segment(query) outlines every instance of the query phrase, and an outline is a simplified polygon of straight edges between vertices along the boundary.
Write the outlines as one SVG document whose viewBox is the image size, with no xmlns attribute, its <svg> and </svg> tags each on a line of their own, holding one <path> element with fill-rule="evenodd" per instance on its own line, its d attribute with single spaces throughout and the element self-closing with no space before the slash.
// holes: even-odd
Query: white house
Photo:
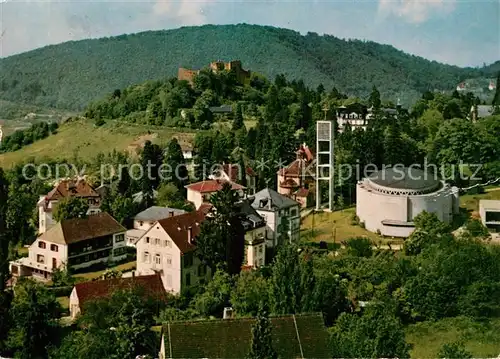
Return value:
<svg viewBox="0 0 500 359">
<path fill-rule="evenodd" d="M 56 222 L 53 218 L 53 213 L 57 207 L 57 203 L 63 198 L 74 197 L 82 198 L 88 200 L 89 208 L 87 214 L 93 214 L 101 212 L 99 208 L 101 201 L 101 196 L 83 179 L 79 178 L 77 179 L 69 179 L 58 182 L 55 186 L 47 195 L 41 196 L 37 204 L 39 215 L 39 234 L 42 234 L 52 227 Z"/>
<path fill-rule="evenodd" d="M 283 233 L 285 217 L 288 223 L 288 235 L 291 241 L 298 241 L 300 233 L 300 204 L 286 196 L 280 194 L 272 189 L 266 188 L 256 193 L 253 198 L 252 207 L 256 210 L 259 215 L 263 217 L 266 223 L 266 231 L 267 245 L 273 247 L 277 245 L 279 236 Z"/>
<path fill-rule="evenodd" d="M 107 213 L 103 212 L 86 217 L 65 220 L 55 225 L 36 239 L 34 243 L 29 247 L 29 256 L 9 263 L 12 277 L 31 276 L 37 279 L 50 280 L 54 269 L 58 268 L 81 269 L 99 263 L 104 263 L 111 260 L 118 261 L 126 258 L 125 235 L 126 229 Z"/>
<path fill-rule="evenodd" d="M 187 200 L 193 203 L 196 209 L 200 208 L 202 204 L 210 202 L 210 197 L 215 193 L 221 190 L 224 184 L 224 183 L 228 183 L 228 181 L 220 180 L 207 180 L 184 186 L 187 190 Z M 241 198 L 243 196 L 245 187 L 233 182 L 229 182 L 230 183 L 233 190 L 238 192 Z"/>
<path fill-rule="evenodd" d="M 156 222 L 162 219 L 186 213 L 186 211 L 180 209 L 155 206 L 153 206 L 137 214 L 134 218 L 133 224 L 133 228 L 127 231 L 127 245 L 134 247 L 136 243 L 149 228 Z"/>
<path fill-rule="evenodd" d="M 188 213 L 163 219 L 155 223 L 140 239 L 136 244 L 137 254 L 137 269 L 136 274 L 139 276 L 157 273 L 161 275 L 164 287 L 168 291 L 174 293 L 180 293 L 182 289 L 194 285 L 204 282 L 209 279 L 210 271 L 194 254 L 196 247 L 193 240 L 200 232 L 200 226 L 206 215 L 201 210 Z"/>
</svg>

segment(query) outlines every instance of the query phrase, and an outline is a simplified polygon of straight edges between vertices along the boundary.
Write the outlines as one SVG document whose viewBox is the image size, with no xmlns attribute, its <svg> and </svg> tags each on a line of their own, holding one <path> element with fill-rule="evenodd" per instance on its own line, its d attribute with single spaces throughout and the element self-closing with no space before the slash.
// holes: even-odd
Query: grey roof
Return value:
<svg viewBox="0 0 500 359">
<path fill-rule="evenodd" d="M 243 200 L 236 204 L 239 210 L 239 212 L 242 216 L 242 223 L 245 229 L 245 230 L 249 230 L 261 227 L 265 225 L 265 222 L 262 216 L 260 216 L 256 210 L 252 207 L 248 200 Z"/>
<path fill-rule="evenodd" d="M 265 188 L 255 194 L 253 199 L 252 206 L 253 208 L 258 209 L 270 210 L 274 211 L 287 208 L 298 205 L 299 203 L 269 188 Z"/>
<path fill-rule="evenodd" d="M 157 221 L 172 216 L 172 212 L 174 216 L 186 213 L 186 211 L 180 209 L 155 206 L 153 206 L 137 214 L 134 218 L 134 220 L 143 221 Z"/>
<path fill-rule="evenodd" d="M 370 181 L 380 186 L 395 189 L 422 190 L 439 187 L 440 181 L 433 174 L 425 172 L 417 168 L 397 167 L 392 167 L 390 168 L 385 168 L 382 170 L 374 173 L 368 177 Z"/>
</svg>

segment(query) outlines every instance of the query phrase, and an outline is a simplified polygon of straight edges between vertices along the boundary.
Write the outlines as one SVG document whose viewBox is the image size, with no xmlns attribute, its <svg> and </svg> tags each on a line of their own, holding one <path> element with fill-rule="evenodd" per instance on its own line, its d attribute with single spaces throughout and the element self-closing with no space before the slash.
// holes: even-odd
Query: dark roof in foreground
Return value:
<svg viewBox="0 0 500 359">
<path fill-rule="evenodd" d="M 167 295 L 162 282 L 160 275 L 156 274 L 152 275 L 123 278 L 117 278 L 79 283 L 75 285 L 76 294 L 77 294 L 80 308 L 83 309 L 86 303 L 111 296 L 115 291 L 139 288 L 144 290 L 144 295 L 154 299 L 165 300 Z"/>
<path fill-rule="evenodd" d="M 250 348 L 251 342 L 251 328 L 255 322 L 255 318 L 241 318 L 237 319 L 199 321 L 184 321 L 165 323 L 163 328 L 165 343 L 166 358 L 245 358 Z M 273 347 L 278 354 L 278 358 L 331 358 L 328 342 L 329 335 L 323 321 L 322 315 L 318 313 L 292 316 L 271 317 Z"/>
</svg>

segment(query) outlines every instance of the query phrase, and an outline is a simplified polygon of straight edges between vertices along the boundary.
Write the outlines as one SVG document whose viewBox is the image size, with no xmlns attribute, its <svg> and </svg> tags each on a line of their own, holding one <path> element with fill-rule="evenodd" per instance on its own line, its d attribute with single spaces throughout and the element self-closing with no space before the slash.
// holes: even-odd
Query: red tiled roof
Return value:
<svg viewBox="0 0 500 359">
<path fill-rule="evenodd" d="M 243 178 L 240 174 L 240 166 L 236 164 L 225 164 L 222 166 L 224 171 L 228 176 L 232 182 L 236 182 L 241 180 Z M 255 177 L 256 175 L 252 168 L 251 168 L 247 166 L 245 169 L 246 176 L 247 175 L 251 177 Z"/>
<path fill-rule="evenodd" d="M 191 235 L 193 239 L 200 234 L 201 223 L 205 220 L 206 212 L 199 210 L 188 213 L 164 219 L 157 222 L 166 232 L 182 253 L 186 253 L 195 250 L 196 246 L 193 242 L 189 243 L 188 240 L 189 227 L 192 231 Z"/>
<path fill-rule="evenodd" d="M 309 194 L 309 190 L 304 188 L 300 188 L 295 192 L 295 196 L 300 197 L 307 197 Z"/>
<path fill-rule="evenodd" d="M 99 197 L 99 194 L 83 179 L 76 180 L 64 180 L 58 183 L 47 195 L 45 199 L 49 201 L 69 197 Z"/>
<path fill-rule="evenodd" d="M 289 178 L 280 183 L 280 187 L 287 188 L 292 188 L 297 187 L 297 183 L 291 179 Z"/>
<path fill-rule="evenodd" d="M 207 181 L 202 181 L 185 186 L 185 188 L 198 192 L 203 193 L 209 193 L 216 192 L 222 189 L 223 184 L 227 182 L 222 180 L 205 180 Z M 230 182 L 233 190 L 241 190 L 246 188 L 234 182 Z"/>
<path fill-rule="evenodd" d="M 301 144 L 298 149 L 297 154 L 300 156 L 304 156 L 304 158 L 308 161 L 312 161 L 314 158 L 314 156 L 311 150 L 307 145 L 303 144 Z"/>
<path fill-rule="evenodd" d="M 79 302 L 80 309 L 83 311 L 85 304 L 91 301 L 111 296 L 116 290 L 125 290 L 131 288 L 143 288 L 145 296 L 161 300 L 166 300 L 167 296 L 159 273 L 154 275 L 150 275 L 126 278 L 117 278 L 79 283 L 75 285 L 76 292 Z"/>
</svg>

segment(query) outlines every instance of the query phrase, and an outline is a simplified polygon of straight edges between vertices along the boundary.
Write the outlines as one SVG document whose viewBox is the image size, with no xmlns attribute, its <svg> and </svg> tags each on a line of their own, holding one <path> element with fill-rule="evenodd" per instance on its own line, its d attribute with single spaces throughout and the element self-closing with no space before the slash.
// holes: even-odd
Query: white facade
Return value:
<svg viewBox="0 0 500 359">
<path fill-rule="evenodd" d="M 266 227 L 260 227 L 254 229 L 250 231 L 245 234 L 245 241 L 246 245 L 244 262 L 247 266 L 251 266 L 256 268 L 265 265 L 265 252 L 266 244 L 265 240 L 266 232 Z"/>
<path fill-rule="evenodd" d="M 149 229 L 139 241 L 136 246 L 137 250 L 137 275 L 149 275 L 158 272 L 161 276 L 165 290 L 172 293 L 179 294 L 183 288 L 198 284 L 202 281 L 206 281 L 209 277 L 210 269 L 203 265 L 193 252 L 183 254 L 162 226 L 157 223 Z"/>
<path fill-rule="evenodd" d="M 407 238 L 414 230 L 413 220 L 419 214 L 424 211 L 435 213 L 440 220 L 448 223 L 452 221 L 454 214 L 458 212 L 458 189 L 443 182 L 438 182 L 436 187 L 428 190 L 416 190 L 381 186 L 367 178 L 357 183 L 357 200 L 356 213 L 360 221 L 364 223 L 366 229 L 372 232 L 378 232 L 386 236 Z"/>
<path fill-rule="evenodd" d="M 202 204 L 207 200 L 210 198 L 210 194 L 201 194 L 203 193 L 188 188 L 187 191 L 187 200 L 192 203 L 193 203 L 196 209 L 199 209 Z"/>
<path fill-rule="evenodd" d="M 255 208 L 258 214 L 263 217 L 266 223 L 266 232 L 267 244 L 270 248 L 276 246 L 279 237 L 282 232 L 282 223 L 285 216 L 288 220 L 289 228 L 288 235 L 292 241 L 298 241 L 300 234 L 300 220 L 299 203 L 297 206 L 285 209 L 275 210 L 276 211 L 265 209 Z"/>
<path fill-rule="evenodd" d="M 33 244 L 29 247 L 28 257 L 17 260 L 10 263 L 10 270 L 13 275 L 17 277 L 24 276 L 31 276 L 34 278 L 42 280 L 50 280 L 53 270 L 57 268 L 62 269 L 66 268 L 69 256 L 68 251 L 68 244 L 64 244 L 57 242 L 52 242 L 45 236 L 37 238 Z M 82 269 L 98 263 L 104 263 L 109 261 L 110 256 L 106 256 L 95 259 L 93 257 L 94 254 L 107 248 L 99 248 L 100 249 L 86 251 L 81 254 L 83 261 L 76 265 L 72 265 L 70 269 Z M 125 232 L 113 234 L 112 247 L 108 247 L 112 252 L 112 257 L 113 261 L 119 261 L 126 258 L 126 254 L 121 248 L 125 247 L 126 243 L 125 238 Z"/>
<path fill-rule="evenodd" d="M 481 221 L 490 231 L 495 232 L 500 232 L 500 200 L 480 200 L 479 205 L 479 209 Z"/>
</svg>

